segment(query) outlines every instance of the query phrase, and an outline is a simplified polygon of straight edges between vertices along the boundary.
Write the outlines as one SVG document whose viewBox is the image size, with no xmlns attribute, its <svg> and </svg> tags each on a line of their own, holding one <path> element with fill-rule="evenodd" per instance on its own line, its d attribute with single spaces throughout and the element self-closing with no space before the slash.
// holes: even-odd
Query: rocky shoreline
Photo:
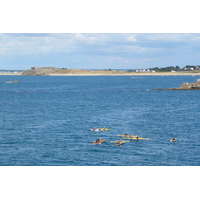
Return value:
<svg viewBox="0 0 200 200">
<path fill-rule="evenodd" d="M 192 83 L 188 83 L 186 82 L 182 83 L 182 85 L 178 88 L 171 88 L 167 89 L 163 88 L 159 88 L 156 90 L 200 90 L 200 79 L 197 79 L 196 82 Z"/>
</svg>

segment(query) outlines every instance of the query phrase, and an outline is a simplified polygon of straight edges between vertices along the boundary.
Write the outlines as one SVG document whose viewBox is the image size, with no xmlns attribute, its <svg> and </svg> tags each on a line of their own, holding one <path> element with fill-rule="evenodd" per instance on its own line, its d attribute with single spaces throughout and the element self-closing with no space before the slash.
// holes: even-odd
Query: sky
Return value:
<svg viewBox="0 0 200 200">
<path fill-rule="evenodd" d="M 15 69 L 22 70 L 29 69 L 34 66 L 43 67 L 56 67 L 78 69 L 137 69 L 158 67 L 177 66 L 184 67 L 187 65 L 200 65 L 200 33 L 0 33 L 0 69 Z"/>
</svg>

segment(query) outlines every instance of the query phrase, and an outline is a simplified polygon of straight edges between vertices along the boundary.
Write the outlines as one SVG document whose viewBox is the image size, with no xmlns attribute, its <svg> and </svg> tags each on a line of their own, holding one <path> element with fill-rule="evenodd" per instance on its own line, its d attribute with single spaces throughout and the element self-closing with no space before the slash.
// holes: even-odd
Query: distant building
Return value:
<svg viewBox="0 0 200 200">
<path fill-rule="evenodd" d="M 195 70 L 200 70 L 200 68 L 198 64 L 196 67 L 195 65 Z"/>
<path fill-rule="evenodd" d="M 31 67 L 32 70 L 35 70 L 40 68 L 42 67 Z"/>
</svg>

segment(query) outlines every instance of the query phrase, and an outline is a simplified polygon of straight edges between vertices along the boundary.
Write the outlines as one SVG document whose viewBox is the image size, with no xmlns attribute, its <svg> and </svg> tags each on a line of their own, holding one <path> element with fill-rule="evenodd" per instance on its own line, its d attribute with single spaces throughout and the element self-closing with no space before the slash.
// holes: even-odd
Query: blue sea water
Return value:
<svg viewBox="0 0 200 200">
<path fill-rule="evenodd" d="M 0 76 L 0 165 L 3 166 L 200 166 L 200 126 L 199 119 L 200 109 L 199 105 L 200 91 L 185 91 L 153 90 L 157 88 L 163 88 L 178 87 L 184 82 L 194 83 L 199 76 L 80 76 Z M 120 139 L 117 135 L 125 134 L 124 133 L 141 136 L 150 140 L 132 141 L 121 146 L 117 146 L 109 142 Z M 97 132 L 88 131 L 94 127 L 103 127 L 105 126 L 112 129 L 111 131 Z M 92 145 L 91 143 L 100 137 L 107 141 L 100 145 Z M 3 83 L 12 80 L 19 80 L 19 83 Z M 169 141 L 175 136 L 178 142 L 173 143 Z"/>
</svg>

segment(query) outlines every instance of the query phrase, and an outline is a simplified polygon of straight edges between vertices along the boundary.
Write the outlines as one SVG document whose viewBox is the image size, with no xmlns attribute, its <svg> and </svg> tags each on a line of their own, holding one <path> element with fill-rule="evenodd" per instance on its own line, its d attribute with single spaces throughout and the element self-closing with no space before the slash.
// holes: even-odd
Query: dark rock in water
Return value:
<svg viewBox="0 0 200 200">
<path fill-rule="evenodd" d="M 156 90 L 200 90 L 200 79 L 197 79 L 196 82 L 192 83 L 188 83 L 186 82 L 182 83 L 182 85 L 178 88 L 168 88 L 170 89 L 159 88 Z"/>
</svg>

